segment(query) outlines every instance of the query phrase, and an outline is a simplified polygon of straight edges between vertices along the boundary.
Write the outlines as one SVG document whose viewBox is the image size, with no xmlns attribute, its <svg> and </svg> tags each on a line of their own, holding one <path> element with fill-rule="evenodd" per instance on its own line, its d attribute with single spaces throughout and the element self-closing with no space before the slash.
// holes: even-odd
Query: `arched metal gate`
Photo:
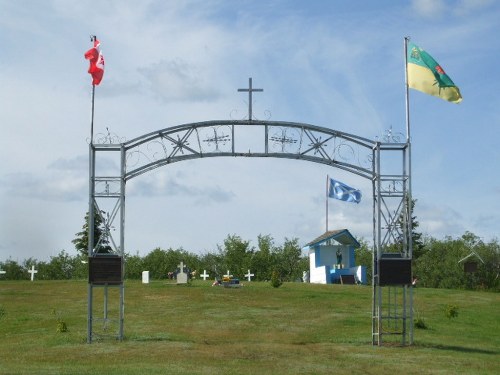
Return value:
<svg viewBox="0 0 500 375">
<path fill-rule="evenodd" d="M 412 246 L 411 241 L 411 187 L 410 144 L 408 140 L 402 141 L 390 134 L 380 140 L 373 140 L 326 128 L 303 123 L 249 120 L 224 120 L 193 123 L 171 127 L 146 134 L 129 141 L 123 141 L 108 134 L 94 139 L 89 148 L 89 256 L 88 343 L 94 339 L 93 325 L 98 319 L 94 317 L 93 309 L 94 289 L 104 287 L 104 324 L 108 320 L 107 303 L 108 287 L 115 287 L 119 289 L 118 340 L 123 338 L 124 307 L 123 258 L 125 247 L 125 202 L 127 181 L 151 170 L 173 163 L 191 159 L 226 156 L 237 157 L 266 157 L 295 159 L 324 164 L 350 172 L 371 180 L 373 200 L 373 271 L 372 344 L 379 345 L 395 336 L 402 344 L 413 343 L 412 288 L 408 280 L 411 275 Z M 103 238 L 113 249 L 114 255 L 99 254 L 99 246 L 93 248 L 94 240 L 95 215 L 99 215 L 104 225 Z M 116 162 L 116 170 L 98 161 L 111 156 Z"/>
</svg>

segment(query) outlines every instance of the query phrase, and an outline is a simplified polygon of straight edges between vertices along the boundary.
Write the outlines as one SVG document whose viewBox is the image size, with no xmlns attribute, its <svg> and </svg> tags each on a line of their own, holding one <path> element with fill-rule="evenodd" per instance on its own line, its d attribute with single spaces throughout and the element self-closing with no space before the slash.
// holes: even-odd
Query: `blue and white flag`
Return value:
<svg viewBox="0 0 500 375">
<path fill-rule="evenodd" d="M 359 203 L 361 200 L 362 195 L 360 191 L 348 186 L 343 183 L 330 178 L 329 185 L 328 197 L 348 202 L 352 202 Z"/>
</svg>

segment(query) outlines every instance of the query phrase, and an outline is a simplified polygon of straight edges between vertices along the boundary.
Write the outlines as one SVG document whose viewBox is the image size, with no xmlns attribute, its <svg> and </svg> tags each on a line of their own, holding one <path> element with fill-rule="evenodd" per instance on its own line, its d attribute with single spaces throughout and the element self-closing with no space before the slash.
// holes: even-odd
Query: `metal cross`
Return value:
<svg viewBox="0 0 500 375">
<path fill-rule="evenodd" d="M 252 86 L 252 78 L 249 78 L 249 88 L 247 89 L 238 89 L 238 92 L 248 92 L 249 94 L 249 103 L 248 101 L 249 107 L 249 120 L 252 120 L 252 92 L 262 92 L 265 90 L 261 89 L 254 89 Z"/>
</svg>

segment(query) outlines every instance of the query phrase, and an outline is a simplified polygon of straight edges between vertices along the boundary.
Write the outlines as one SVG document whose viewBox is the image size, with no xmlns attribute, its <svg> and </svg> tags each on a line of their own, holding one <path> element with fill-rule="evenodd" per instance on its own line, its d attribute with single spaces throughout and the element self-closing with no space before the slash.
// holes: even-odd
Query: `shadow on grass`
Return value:
<svg viewBox="0 0 500 375">
<path fill-rule="evenodd" d="M 139 335 L 127 337 L 124 338 L 124 341 L 137 342 L 177 342 L 190 343 L 194 343 L 195 341 L 187 339 L 184 339 L 180 337 L 173 337 L 168 335 L 164 335 L 158 334 L 160 335 Z"/>
<path fill-rule="evenodd" d="M 496 350 L 490 350 L 474 348 L 457 346 L 450 345 L 428 344 L 416 344 L 415 347 L 426 348 L 435 349 L 448 351 L 452 351 L 464 353 L 474 353 L 481 354 L 496 355 L 500 354 L 500 351 Z"/>
</svg>

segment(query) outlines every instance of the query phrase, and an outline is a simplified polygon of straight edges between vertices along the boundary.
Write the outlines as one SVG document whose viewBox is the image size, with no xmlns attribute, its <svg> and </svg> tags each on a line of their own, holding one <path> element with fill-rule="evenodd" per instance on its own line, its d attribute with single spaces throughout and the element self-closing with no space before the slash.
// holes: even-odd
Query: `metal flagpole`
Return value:
<svg viewBox="0 0 500 375">
<path fill-rule="evenodd" d="M 89 258 L 93 256 L 94 237 L 95 225 L 94 219 L 95 213 L 94 207 L 95 185 L 94 186 L 95 178 L 95 154 L 93 142 L 94 122 L 94 113 L 95 91 L 95 83 L 92 84 L 91 107 L 90 132 L 89 153 L 89 199 L 88 222 L 88 256 Z M 93 312 L 93 286 L 89 281 L 88 288 L 88 308 L 87 337 L 87 343 L 92 343 L 92 330 L 93 320 L 92 316 Z M 91 36 L 91 42 L 95 42 L 96 36 Z M 88 263 L 90 268 L 90 260 Z"/>
<path fill-rule="evenodd" d="M 408 54 L 407 56 L 408 48 L 408 42 L 410 38 L 405 36 L 404 41 L 404 49 L 405 59 L 404 57 L 405 65 L 405 93 L 406 115 L 406 140 L 409 144 L 410 140 L 410 127 L 409 106 L 409 95 L 408 74 Z"/>
<path fill-rule="evenodd" d="M 412 179 L 411 156 L 411 144 L 410 121 L 409 93 L 408 74 L 408 45 L 409 37 L 404 37 L 405 69 L 405 88 L 406 94 L 405 98 L 406 106 L 406 130 L 407 136 L 406 140 L 407 144 L 408 181 L 407 186 L 406 206 L 407 214 L 406 229 L 408 241 L 408 252 L 407 256 L 411 259 L 413 259 L 412 218 L 411 212 L 412 208 Z M 410 312 L 409 335 L 409 344 L 413 345 L 413 288 L 411 285 L 404 288 L 409 288 L 409 308 Z"/>
<path fill-rule="evenodd" d="M 328 232 L 328 221 L 329 209 L 328 194 L 329 180 L 329 176 L 327 173 L 326 188 L 326 232 Z"/>
</svg>

